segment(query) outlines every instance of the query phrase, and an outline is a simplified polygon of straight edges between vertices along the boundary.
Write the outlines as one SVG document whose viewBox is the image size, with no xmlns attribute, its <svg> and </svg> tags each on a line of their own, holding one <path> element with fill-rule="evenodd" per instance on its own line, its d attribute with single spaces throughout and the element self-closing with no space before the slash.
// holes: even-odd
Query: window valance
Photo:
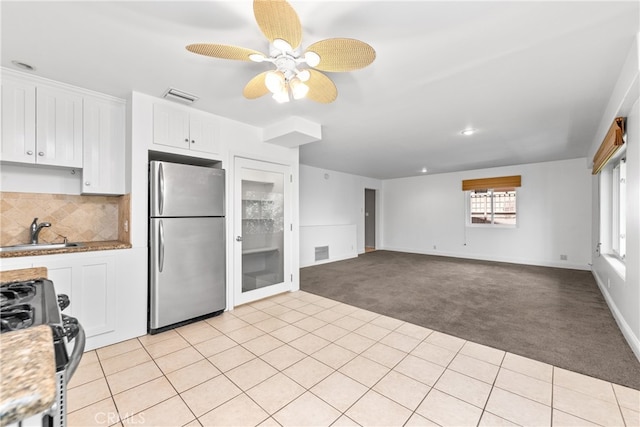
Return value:
<svg viewBox="0 0 640 427">
<path fill-rule="evenodd" d="M 625 117 L 618 117 L 613 122 L 603 141 L 593 159 L 593 167 L 592 174 L 595 175 L 599 173 L 609 160 L 624 143 L 624 138 L 623 140 Z"/>
<path fill-rule="evenodd" d="M 499 189 L 521 187 L 521 175 L 516 175 L 514 176 L 510 176 L 487 178 L 464 180 L 462 182 L 462 191 L 491 189 Z"/>
</svg>

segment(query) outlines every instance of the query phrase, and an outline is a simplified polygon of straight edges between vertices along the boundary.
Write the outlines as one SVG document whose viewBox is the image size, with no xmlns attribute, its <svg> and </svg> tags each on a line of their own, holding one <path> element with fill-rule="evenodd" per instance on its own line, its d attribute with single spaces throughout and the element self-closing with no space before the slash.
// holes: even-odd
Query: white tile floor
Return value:
<svg viewBox="0 0 640 427">
<path fill-rule="evenodd" d="M 354 426 L 501 426 L 505 425 L 566 426 L 640 426 L 640 391 L 596 379 L 303 292 L 281 295 L 244 306 L 223 315 L 153 336 L 145 336 L 86 353 L 69 387 L 69 426 L 107 425 L 130 426 Z"/>
</svg>

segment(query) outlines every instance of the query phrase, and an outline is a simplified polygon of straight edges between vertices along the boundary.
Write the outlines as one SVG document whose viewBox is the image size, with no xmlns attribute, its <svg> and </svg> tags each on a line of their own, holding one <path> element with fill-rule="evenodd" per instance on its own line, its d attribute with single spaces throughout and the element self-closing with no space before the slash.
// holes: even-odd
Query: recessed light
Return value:
<svg viewBox="0 0 640 427">
<path fill-rule="evenodd" d="M 424 167 L 421 169 L 421 173 L 427 173 L 427 171 L 428 171 L 426 167 Z"/>
<path fill-rule="evenodd" d="M 469 128 L 462 130 L 460 133 L 465 136 L 469 136 L 475 133 L 477 130 L 472 128 Z"/>
<path fill-rule="evenodd" d="M 34 71 L 35 69 L 36 68 L 28 64 L 21 61 L 16 60 L 12 60 L 11 63 L 17 67 L 28 71 Z"/>
</svg>

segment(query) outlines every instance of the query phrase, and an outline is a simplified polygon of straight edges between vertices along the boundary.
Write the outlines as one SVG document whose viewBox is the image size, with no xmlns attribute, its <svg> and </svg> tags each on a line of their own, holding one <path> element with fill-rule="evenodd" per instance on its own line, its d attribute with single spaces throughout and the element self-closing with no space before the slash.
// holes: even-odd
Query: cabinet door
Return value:
<svg viewBox="0 0 640 427">
<path fill-rule="evenodd" d="M 2 109 L 1 136 L 1 155 L 0 160 L 25 163 L 35 163 L 36 154 L 35 113 L 36 92 L 35 85 L 19 82 L 3 76 L 1 88 Z"/>
<path fill-rule="evenodd" d="M 114 331 L 116 326 L 115 317 L 116 300 L 115 289 L 115 278 L 116 268 L 115 257 L 111 256 L 82 259 L 81 265 L 77 266 L 79 279 L 74 285 L 72 290 L 74 307 L 73 312 L 83 326 L 87 337 L 91 337 Z"/>
<path fill-rule="evenodd" d="M 84 142 L 83 153 L 83 174 L 82 192 L 86 194 L 125 194 L 125 167 L 124 163 L 125 143 L 125 104 L 94 99 L 85 97 L 83 111 L 83 138 Z"/>
<path fill-rule="evenodd" d="M 115 330 L 115 286 L 116 262 L 114 256 L 87 257 L 76 257 L 72 255 L 66 255 L 53 260 L 38 260 L 33 264 L 48 268 L 48 278 L 53 281 L 57 293 L 63 293 L 68 295 L 70 299 L 70 306 L 62 312 L 77 318 L 83 327 L 88 338 Z"/>
<path fill-rule="evenodd" d="M 36 117 L 37 121 L 36 140 L 36 164 L 50 165 L 82 168 L 82 109 L 83 101 L 81 96 L 63 90 L 44 87 L 38 87 L 36 95 Z"/>
<path fill-rule="evenodd" d="M 188 149 L 190 144 L 189 135 L 189 118 L 188 113 L 179 109 L 164 105 L 159 104 L 155 104 L 153 112 L 153 140 L 154 144 L 166 145 L 179 148 Z"/>
<path fill-rule="evenodd" d="M 219 151 L 219 120 L 211 115 L 192 112 L 190 115 L 190 150 L 217 154 Z"/>
<path fill-rule="evenodd" d="M 65 294 L 69 296 L 70 304 L 62 313 L 72 316 L 76 315 L 75 308 L 78 305 L 74 303 L 73 286 L 79 279 L 77 274 L 77 270 L 69 261 L 45 261 L 39 263 L 37 262 L 33 265 L 43 266 L 47 268 L 47 277 L 53 282 L 56 294 Z"/>
</svg>

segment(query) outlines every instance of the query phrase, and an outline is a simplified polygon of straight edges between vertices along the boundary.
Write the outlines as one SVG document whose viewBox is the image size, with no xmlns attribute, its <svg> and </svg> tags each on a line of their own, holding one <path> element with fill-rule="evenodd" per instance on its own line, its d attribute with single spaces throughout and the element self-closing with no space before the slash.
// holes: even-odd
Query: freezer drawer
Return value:
<svg viewBox="0 0 640 427">
<path fill-rule="evenodd" d="M 150 166 L 150 217 L 179 217 L 224 216 L 225 182 L 225 170 L 219 169 L 155 161 L 151 161 Z"/>
<path fill-rule="evenodd" d="M 225 309 L 226 303 L 225 244 L 224 233 L 225 227 L 224 218 L 151 218 L 150 223 L 150 330 L 157 329 Z"/>
</svg>

